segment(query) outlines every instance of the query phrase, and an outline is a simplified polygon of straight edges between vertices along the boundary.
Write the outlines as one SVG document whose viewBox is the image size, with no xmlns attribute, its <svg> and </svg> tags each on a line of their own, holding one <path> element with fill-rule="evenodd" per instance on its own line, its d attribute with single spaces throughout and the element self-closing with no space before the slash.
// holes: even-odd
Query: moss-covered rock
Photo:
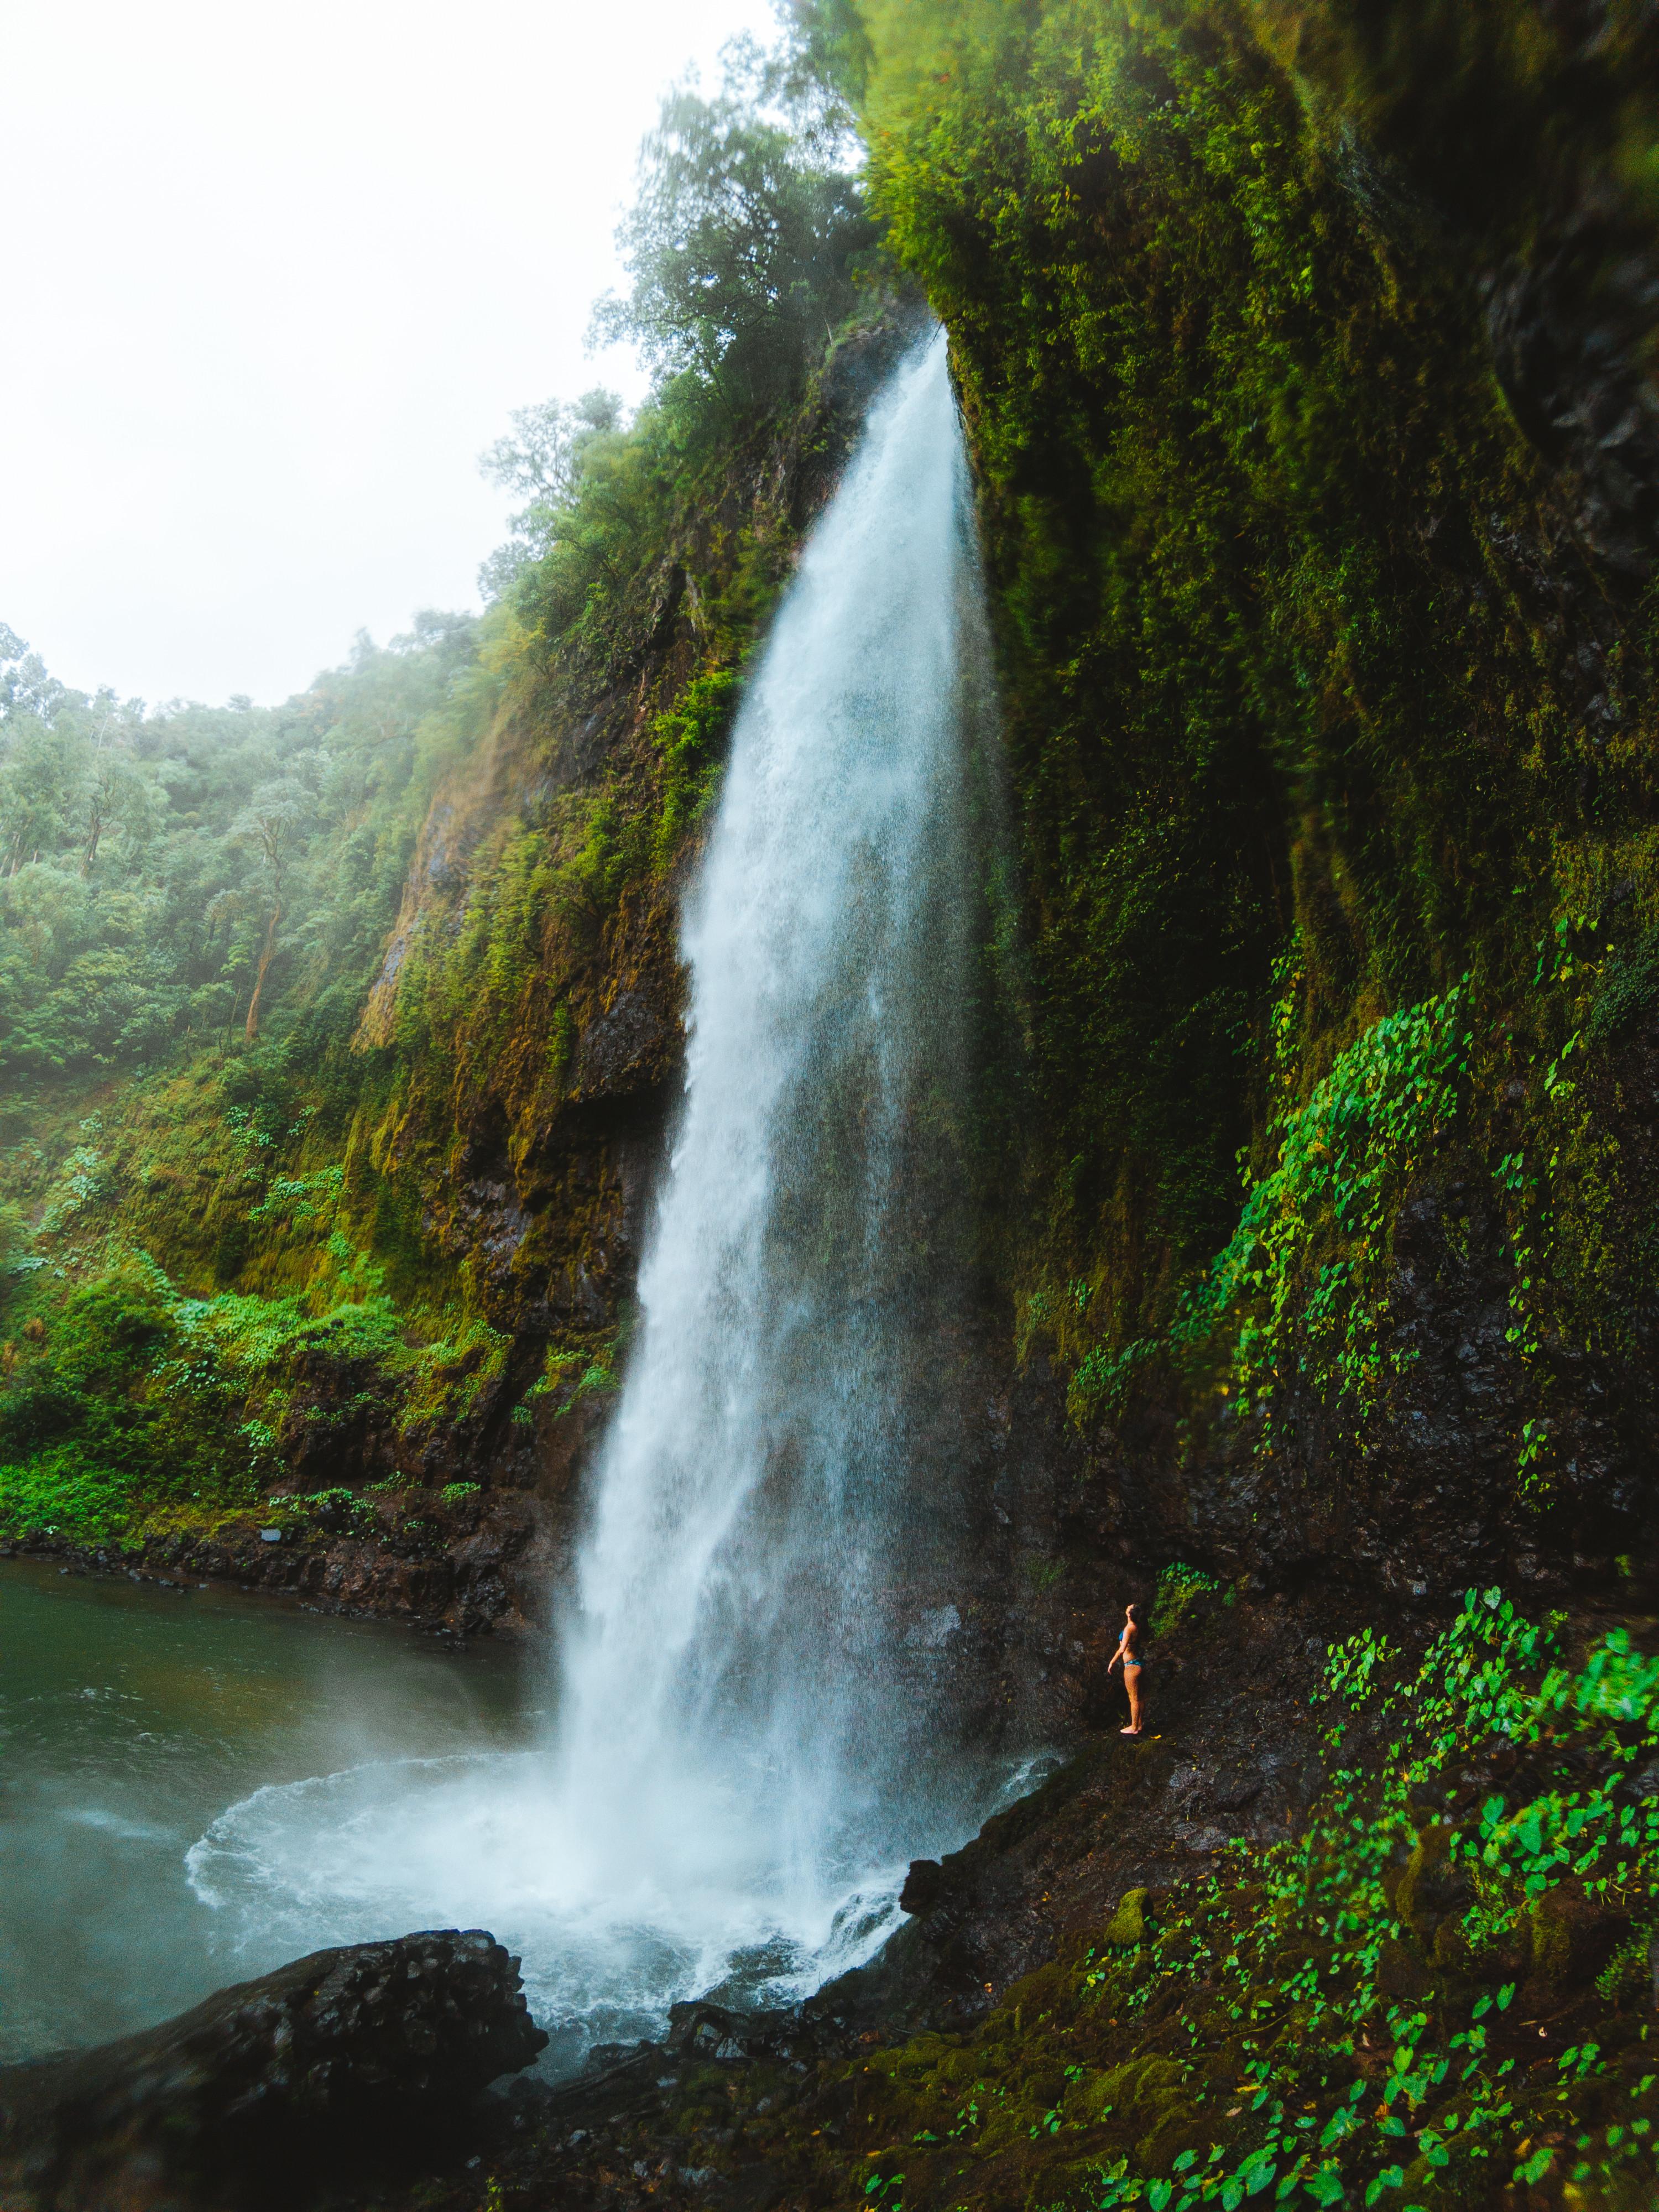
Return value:
<svg viewBox="0 0 1659 2212">
<path fill-rule="evenodd" d="M 1125 1893 L 1103 1932 L 1102 1942 L 1114 1948 L 1130 1949 L 1142 1942 L 1146 1929 L 1145 1911 L 1149 1893 L 1145 1886 L 1129 1889 Z"/>
</svg>

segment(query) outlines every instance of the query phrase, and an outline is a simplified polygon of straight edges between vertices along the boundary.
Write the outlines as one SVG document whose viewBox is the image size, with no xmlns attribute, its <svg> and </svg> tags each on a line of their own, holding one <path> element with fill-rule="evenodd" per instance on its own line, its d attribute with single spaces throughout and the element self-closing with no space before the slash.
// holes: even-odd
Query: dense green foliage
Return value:
<svg viewBox="0 0 1659 2212">
<path fill-rule="evenodd" d="M 479 459 L 482 471 L 500 487 L 526 499 L 526 506 L 509 518 L 513 535 L 481 568 L 478 582 L 487 599 L 498 598 L 516 581 L 529 564 L 544 558 L 556 543 L 588 470 L 598 465 L 593 448 L 604 439 L 618 437 L 623 428 L 621 403 L 616 394 L 598 387 L 572 404 L 553 399 L 514 412 L 512 432 L 496 441 Z"/>
<path fill-rule="evenodd" d="M 32 1077 L 129 1066 L 183 1042 L 242 1034 L 251 1043 L 281 1000 L 303 996 L 325 1027 L 352 1020 L 351 998 L 396 909 L 421 813 L 457 741 L 453 705 L 475 657 L 472 624 L 430 616 L 387 650 L 362 641 L 352 661 L 282 708 L 173 707 L 147 714 L 142 702 L 71 693 L 9 631 L 0 639 L 0 836 L 6 855 L 0 886 L 0 1070 L 14 1103 Z"/>
<path fill-rule="evenodd" d="M 725 85 L 712 100 L 685 86 L 671 92 L 641 155 L 642 190 L 620 234 L 633 286 L 628 297 L 601 301 L 595 326 L 605 338 L 631 337 L 657 376 L 668 411 L 733 427 L 746 410 L 798 392 L 805 369 L 854 305 L 857 278 L 870 270 L 875 233 L 849 162 L 848 118 L 842 103 L 814 76 L 741 40 L 727 50 Z"/>
<path fill-rule="evenodd" d="M 403 1346 L 378 1270 L 347 1237 L 338 1152 L 367 1073 L 350 1050 L 367 986 L 399 902 L 423 811 L 490 708 L 471 623 L 432 617 L 385 650 L 362 640 L 352 660 L 279 709 L 164 708 L 70 694 L 17 647 L 0 720 L 0 807 L 16 864 L 4 882 L 0 1030 L 9 1146 L 0 1160 L 8 1245 L 0 1376 L 0 1527 L 54 1528 L 103 1541 L 137 1515 L 247 1503 L 284 1468 L 276 1446 L 293 1372 L 310 1361 L 347 1370 Z"/>
</svg>

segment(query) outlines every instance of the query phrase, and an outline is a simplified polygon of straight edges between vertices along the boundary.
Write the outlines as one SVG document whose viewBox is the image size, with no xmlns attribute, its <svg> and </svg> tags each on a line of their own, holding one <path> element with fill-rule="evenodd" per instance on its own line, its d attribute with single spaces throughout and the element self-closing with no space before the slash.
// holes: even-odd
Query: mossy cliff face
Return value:
<svg viewBox="0 0 1659 2212">
<path fill-rule="evenodd" d="M 1655 448 L 1652 31 L 1638 10 L 1064 4 L 942 8 L 870 3 L 813 18 L 860 99 L 891 242 L 945 319 L 975 455 L 1001 647 L 1026 930 L 1020 953 L 1030 1048 L 1008 1054 L 1025 1176 L 1002 1218 L 1000 1261 L 1023 1359 L 1066 1388 L 1083 1536 L 1147 1561 L 1197 1547 L 1213 1565 L 1441 1589 L 1500 1566 L 1553 1591 L 1651 1556 L 1655 1274 L 1653 696 L 1650 656 Z"/>
</svg>

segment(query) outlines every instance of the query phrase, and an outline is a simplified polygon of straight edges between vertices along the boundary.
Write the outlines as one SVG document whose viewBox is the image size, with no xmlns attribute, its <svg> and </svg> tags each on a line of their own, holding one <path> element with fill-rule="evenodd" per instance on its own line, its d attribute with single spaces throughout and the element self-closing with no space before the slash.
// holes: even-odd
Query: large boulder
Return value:
<svg viewBox="0 0 1659 2212">
<path fill-rule="evenodd" d="M 283 2196 L 299 2175 L 329 2164 L 392 2155 L 454 2130 L 488 2082 L 526 2066 L 548 2040 L 528 2016 L 516 1960 L 485 1931 L 441 1930 L 315 1953 L 259 1979 L 229 1987 L 173 2021 L 114 2043 L 0 2069 L 0 2207 L 6 2212 L 233 2212 Z"/>
</svg>

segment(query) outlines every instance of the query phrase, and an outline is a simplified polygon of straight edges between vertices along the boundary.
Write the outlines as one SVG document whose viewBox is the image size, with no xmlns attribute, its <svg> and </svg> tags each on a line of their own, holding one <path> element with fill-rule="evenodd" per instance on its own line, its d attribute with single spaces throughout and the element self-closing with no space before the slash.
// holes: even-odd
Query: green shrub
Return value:
<svg viewBox="0 0 1659 2212">
<path fill-rule="evenodd" d="M 1172 1562 L 1161 1571 L 1157 1585 L 1149 1624 L 1153 1635 L 1165 1634 L 1177 1627 L 1199 1600 L 1220 1589 L 1218 1580 L 1206 1572 L 1180 1562 Z"/>
<path fill-rule="evenodd" d="M 67 1443 L 21 1463 L 0 1463 L 0 1533 L 14 1541 L 58 1537 L 79 1546 L 94 1547 L 116 1543 L 131 1525 L 135 1502 L 134 1483 L 130 1474 L 89 1462 L 76 1446 Z"/>
</svg>

